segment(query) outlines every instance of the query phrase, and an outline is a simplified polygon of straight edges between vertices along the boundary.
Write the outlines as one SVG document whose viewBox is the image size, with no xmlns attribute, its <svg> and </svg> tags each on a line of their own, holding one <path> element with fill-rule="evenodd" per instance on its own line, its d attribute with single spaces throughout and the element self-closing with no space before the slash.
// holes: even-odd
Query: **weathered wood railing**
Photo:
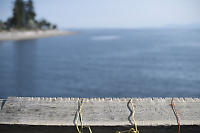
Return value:
<svg viewBox="0 0 200 133">
<path fill-rule="evenodd" d="M 5 100 L 0 100 L 1 109 L 0 112 L 0 132 L 13 132 L 18 133 L 29 132 L 38 132 L 36 133 L 44 132 L 72 133 L 70 132 L 76 133 L 75 122 L 75 118 L 76 112 L 78 108 L 78 98 L 41 98 L 19 97 L 10 97 Z M 128 102 L 130 98 L 92 98 L 90 99 L 85 99 L 83 108 L 82 112 L 83 116 L 83 121 L 84 125 L 90 125 L 94 133 L 98 133 L 102 132 L 109 133 L 113 133 L 118 130 L 129 129 L 132 125 L 130 121 L 130 109 L 128 106 Z M 135 109 L 135 119 L 139 129 L 140 133 L 145 133 L 158 132 L 167 133 L 172 132 L 177 133 L 178 129 L 176 117 L 172 109 L 171 104 L 171 98 L 133 98 L 133 102 Z M 200 98 L 174 98 L 174 102 L 180 119 L 181 125 L 181 132 L 189 132 L 200 133 Z"/>
</svg>

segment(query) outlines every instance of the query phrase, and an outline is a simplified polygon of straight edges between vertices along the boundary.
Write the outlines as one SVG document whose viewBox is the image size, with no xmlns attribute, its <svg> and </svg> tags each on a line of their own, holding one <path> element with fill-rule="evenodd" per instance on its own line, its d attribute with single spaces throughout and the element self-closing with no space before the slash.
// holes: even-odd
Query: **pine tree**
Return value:
<svg viewBox="0 0 200 133">
<path fill-rule="evenodd" d="M 13 20 L 12 20 L 14 27 L 19 28 L 20 28 L 24 27 L 25 23 L 25 5 L 23 1 L 24 0 L 16 0 L 14 4 L 13 15 Z"/>
<path fill-rule="evenodd" d="M 27 17 L 26 15 L 28 21 L 31 20 L 35 21 L 35 15 L 37 14 L 35 14 L 32 0 L 29 0 L 26 5 L 26 13 Z"/>
<path fill-rule="evenodd" d="M 35 18 L 36 14 L 35 14 L 32 0 L 26 0 L 24 3 L 24 0 L 15 0 L 14 4 L 13 13 L 13 17 L 9 18 L 6 23 L 7 28 L 15 28 L 20 29 L 18 28 L 29 29 L 35 29 L 39 28 L 43 29 L 49 29 L 51 28 L 56 29 L 56 25 L 52 26 L 51 23 L 50 23 L 45 20 L 39 21 L 35 20 Z"/>
</svg>

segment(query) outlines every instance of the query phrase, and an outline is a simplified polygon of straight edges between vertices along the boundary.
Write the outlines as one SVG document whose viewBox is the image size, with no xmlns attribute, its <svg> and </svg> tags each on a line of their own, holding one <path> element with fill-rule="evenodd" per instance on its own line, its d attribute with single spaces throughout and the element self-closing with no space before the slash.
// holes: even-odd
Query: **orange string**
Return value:
<svg viewBox="0 0 200 133">
<path fill-rule="evenodd" d="M 173 100 L 175 99 L 173 98 L 172 97 L 171 104 L 172 108 L 175 113 L 176 117 L 178 121 L 179 129 L 178 128 L 178 133 L 180 133 L 180 120 L 178 116 L 178 114 L 176 110 L 175 105 Z"/>
</svg>

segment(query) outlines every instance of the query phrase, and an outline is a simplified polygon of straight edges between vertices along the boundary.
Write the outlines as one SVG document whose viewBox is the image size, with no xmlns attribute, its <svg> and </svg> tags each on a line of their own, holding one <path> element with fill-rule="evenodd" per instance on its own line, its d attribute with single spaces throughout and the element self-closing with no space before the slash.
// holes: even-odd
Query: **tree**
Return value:
<svg viewBox="0 0 200 133">
<path fill-rule="evenodd" d="M 55 29 L 57 28 L 57 25 L 54 24 L 52 28 Z"/>
<path fill-rule="evenodd" d="M 32 0 L 28 0 L 25 5 L 26 20 L 26 28 L 31 29 L 36 29 L 37 26 L 35 18 L 36 14 L 35 14 Z"/>
<path fill-rule="evenodd" d="M 35 20 L 36 13 L 34 12 L 34 8 L 32 0 L 15 0 L 14 5 L 13 12 L 13 16 L 6 21 L 4 25 L 5 25 L 7 29 L 14 28 L 21 29 L 19 28 L 28 29 L 38 29 L 36 28 L 45 29 L 52 29 L 50 28 L 56 29 L 56 25 L 54 26 L 52 26 L 52 24 L 45 20 L 39 21 Z M 3 26 L 0 22 L 1 30 Z"/>
<path fill-rule="evenodd" d="M 51 25 L 49 22 L 44 19 L 42 19 L 42 20 L 38 22 L 39 28 L 45 30 L 46 29 L 50 29 Z"/>
<path fill-rule="evenodd" d="M 35 18 L 36 14 L 35 14 L 32 0 L 29 0 L 26 5 L 26 13 L 27 23 L 30 19 L 31 20 L 35 21 Z"/>
<path fill-rule="evenodd" d="M 24 27 L 25 23 L 25 5 L 23 1 L 24 0 L 16 0 L 14 4 L 13 14 L 13 18 L 12 19 L 14 20 L 12 20 L 14 27 L 20 28 Z"/>
<path fill-rule="evenodd" d="M 6 28 L 6 26 L 3 22 L 3 21 L 0 20 L 0 31 L 3 30 L 7 29 Z"/>
</svg>

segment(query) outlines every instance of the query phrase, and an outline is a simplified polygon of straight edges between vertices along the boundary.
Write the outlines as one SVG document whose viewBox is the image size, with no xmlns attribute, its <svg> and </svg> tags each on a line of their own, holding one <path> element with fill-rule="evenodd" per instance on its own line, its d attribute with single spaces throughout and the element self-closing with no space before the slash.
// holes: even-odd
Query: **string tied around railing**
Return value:
<svg viewBox="0 0 200 133">
<path fill-rule="evenodd" d="M 78 133 L 83 133 L 84 126 L 85 127 L 87 127 L 90 133 L 92 133 L 92 131 L 90 127 L 91 126 L 85 126 L 83 125 L 82 114 L 82 110 L 83 106 L 84 98 L 82 98 L 78 100 L 78 109 L 76 113 L 76 118 L 75 123 Z M 78 119 L 79 119 L 81 124 L 81 128 L 79 128 L 78 123 Z"/>
<path fill-rule="evenodd" d="M 135 115 L 135 108 L 134 109 L 133 100 L 131 99 L 129 101 L 131 107 L 131 119 L 134 124 L 134 127 L 130 128 L 129 130 L 125 130 L 125 131 L 116 131 L 116 133 L 139 133 L 139 131 L 137 127 L 137 125 L 134 116 Z M 135 128 L 134 128 L 135 127 Z"/>
<path fill-rule="evenodd" d="M 172 98 L 171 103 L 172 110 L 173 110 L 175 115 L 178 122 L 178 133 L 180 133 L 180 120 L 178 116 L 178 115 L 174 102 L 174 98 Z"/>
</svg>

